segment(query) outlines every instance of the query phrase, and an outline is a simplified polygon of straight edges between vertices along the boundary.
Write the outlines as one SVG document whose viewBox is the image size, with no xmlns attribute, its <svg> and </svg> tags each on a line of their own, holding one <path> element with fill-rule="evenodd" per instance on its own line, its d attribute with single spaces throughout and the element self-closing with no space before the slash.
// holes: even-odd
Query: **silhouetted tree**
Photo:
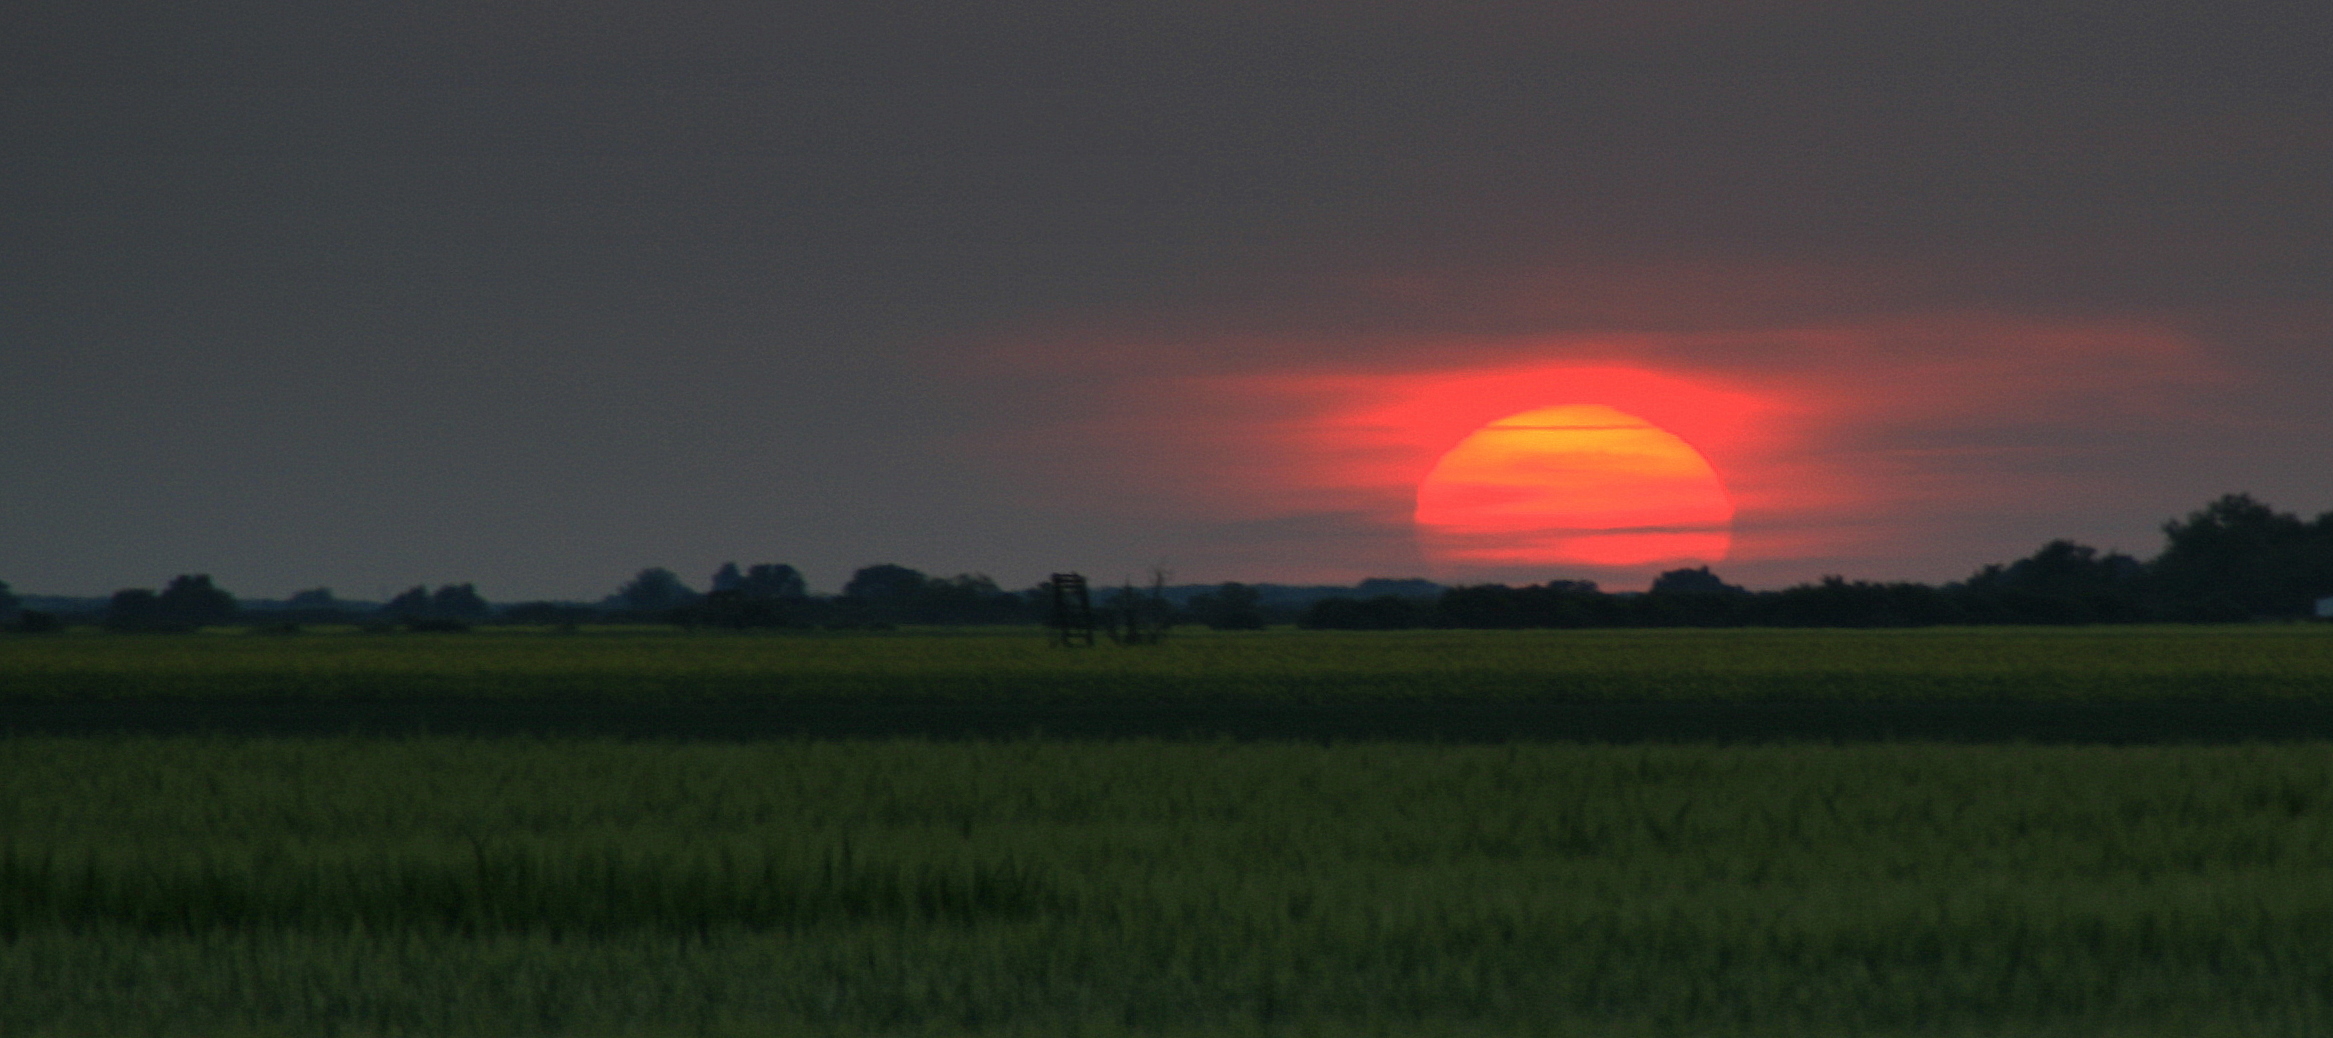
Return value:
<svg viewBox="0 0 2333 1038">
<path fill-rule="evenodd" d="M 1105 621 L 1110 639 L 1119 646 L 1147 646 L 1162 644 L 1169 630 L 1175 625 L 1175 610 L 1165 595 L 1167 572 L 1163 569 L 1153 569 L 1149 588 L 1137 589 L 1129 580 L 1123 588 L 1113 593 L 1106 604 Z"/>
<path fill-rule="evenodd" d="M 230 623 L 235 617 L 239 606 L 233 596 L 214 585 L 208 574 L 179 575 L 172 579 L 158 597 L 159 609 L 173 622 L 193 627 Z"/>
<path fill-rule="evenodd" d="M 744 573 L 739 589 L 754 597 L 798 599 L 807 598 L 807 585 L 804 576 L 789 564 L 755 564 Z"/>
<path fill-rule="evenodd" d="M 306 611 L 337 611 L 343 608 L 343 603 L 338 600 L 327 586 L 296 592 L 286 600 L 287 609 Z"/>
<path fill-rule="evenodd" d="M 1758 622 L 1760 601 L 1742 587 L 1726 583 L 1706 566 L 1670 570 L 1657 576 L 1646 594 L 1627 604 L 1633 625 L 1655 627 L 1714 627 L 1739 626 Z"/>
<path fill-rule="evenodd" d="M 836 623 L 997 623 L 1022 621 L 1033 615 L 1022 596 L 1002 591 L 990 576 L 974 573 L 935 579 L 915 570 L 888 563 L 858 569 L 846 584 L 842 598 L 834 602 Z M 785 573 L 772 573 L 774 584 L 791 585 Z"/>
<path fill-rule="evenodd" d="M 397 595 L 384 604 L 380 611 L 385 616 L 403 621 L 430 616 L 431 598 L 426 586 L 417 585 Z"/>
<path fill-rule="evenodd" d="M 2215 621 L 2245 619 L 2258 616 L 2301 616 L 2310 613 L 2315 598 L 2333 593 L 2333 512 L 2321 516 L 2313 523 L 2273 510 L 2247 494 L 2229 494 L 2186 517 L 2163 524 L 2167 547 L 2149 566 L 2152 586 L 2161 610 L 2174 619 Z"/>
<path fill-rule="evenodd" d="M 703 625 L 735 629 L 809 626 L 816 611 L 808 601 L 806 581 L 792 565 L 760 563 L 742 571 L 735 562 L 725 563 L 712 577 L 712 590 L 696 603 L 674 613 L 674 619 L 686 626 Z"/>
<path fill-rule="evenodd" d="M 12 591 L 6 581 L 0 581 L 0 622 L 12 620 L 20 610 L 21 600 Z"/>
<path fill-rule="evenodd" d="M 1725 582 L 1705 565 L 1700 567 L 1675 569 L 1661 573 L 1653 581 L 1649 589 L 1652 594 L 1744 594 L 1746 589 Z"/>
<path fill-rule="evenodd" d="M 1364 599 L 1337 597 L 1318 600 L 1309 606 L 1299 621 L 1299 626 L 1312 629 L 1393 630 L 1425 626 L 1430 618 L 1431 607 L 1415 599 L 1397 595 L 1380 595 Z"/>
<path fill-rule="evenodd" d="M 161 606 L 159 595 L 151 589 L 121 589 L 111 596 L 105 611 L 104 624 L 108 629 L 127 632 L 151 632 L 189 629 L 187 625 L 173 621 Z"/>
<path fill-rule="evenodd" d="M 1356 585 L 1354 598 L 1365 600 L 1389 595 L 1418 600 L 1429 600 L 1436 597 L 1444 590 L 1443 586 L 1421 578 L 1365 578 Z"/>
<path fill-rule="evenodd" d="M 919 571 L 894 564 L 878 564 L 857 569 L 842 590 L 845 597 L 871 603 L 880 602 L 900 602 L 912 599 L 925 588 L 929 578 Z"/>
<path fill-rule="evenodd" d="M 793 566 L 785 564 L 757 564 L 742 571 L 735 562 L 726 563 L 712 577 L 711 592 L 737 591 L 749 598 L 807 598 L 806 580 Z"/>
<path fill-rule="evenodd" d="M 2091 547 L 2063 539 L 2050 542 L 2031 556 L 2005 565 L 1994 564 L 1983 567 L 1957 588 L 1946 589 L 1957 595 L 1972 620 L 1983 622 L 2055 624 L 2138 620 L 2146 567 L 2136 559 L 2120 553 L 2101 553 Z"/>
<path fill-rule="evenodd" d="M 1518 588 L 1495 584 L 1451 588 L 1445 591 L 1438 602 L 1438 612 L 1444 624 L 1464 628 L 1571 628 L 1612 625 L 1621 619 L 1611 597 L 1601 593 L 1593 581 L 1560 580 Z"/>
<path fill-rule="evenodd" d="M 466 583 L 457 585 L 442 585 L 431 597 L 429 603 L 429 614 L 434 617 L 472 621 L 484 619 L 491 615 L 491 607 L 477 592 L 472 584 Z"/>
<path fill-rule="evenodd" d="M 931 578 L 917 595 L 910 617 L 916 623 L 985 623 L 1010 621 L 1022 618 L 1022 599 L 1018 596 L 1002 591 L 992 578 L 982 573 L 969 573 L 947 578 Z"/>
<path fill-rule="evenodd" d="M 415 631 L 467 631 L 471 622 L 487 618 L 492 610 L 471 584 L 448 584 L 440 586 L 433 595 L 425 586 L 416 586 L 396 596 L 381 608 L 381 613 Z"/>
<path fill-rule="evenodd" d="M 1965 615 L 1943 591 L 1928 585 L 1907 582 L 1877 583 L 1859 581 L 1849 582 L 1839 575 L 1825 576 L 1818 583 L 1795 585 L 1776 594 L 1770 602 L 1771 622 L 1784 626 L 1859 628 L 1921 626 L 1965 620 Z"/>
<path fill-rule="evenodd" d="M 688 604 L 698 596 L 669 570 L 659 567 L 652 567 L 641 571 L 614 595 L 614 604 L 627 611 L 639 614 L 662 613 Z"/>
</svg>

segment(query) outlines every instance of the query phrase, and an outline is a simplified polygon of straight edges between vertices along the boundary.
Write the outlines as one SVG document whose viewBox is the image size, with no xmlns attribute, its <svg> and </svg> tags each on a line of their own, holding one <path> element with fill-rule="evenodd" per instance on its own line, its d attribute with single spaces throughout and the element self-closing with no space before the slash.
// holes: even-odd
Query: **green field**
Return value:
<svg viewBox="0 0 2333 1038">
<path fill-rule="evenodd" d="M 2333 756 L 2324 745 L 2201 749 L 1880 746 L 1674 747 L 826 742 L 729 746 L 463 740 L 17 740 L 0 746 L 0 1034 L 381 1035 L 908 1033 L 1728 1034 L 2328 1034 L 2333 1008 Z"/>
<path fill-rule="evenodd" d="M 278 636 L 220 632 L 197 635 L 0 637 L 0 703 L 9 698 L 378 697 L 578 698 L 670 702 L 740 696 L 880 696 L 974 701 L 1211 700 L 1347 701 L 1377 699 L 1566 700 L 2085 700 L 2322 698 L 2333 691 L 2333 624 L 2217 627 L 1951 628 L 1880 631 L 1796 630 L 1673 630 L 1180 633 L 1162 647 L 1053 650 L 1034 629 L 939 634 L 686 634 L 675 631 L 488 632 L 437 635 L 336 633 Z"/>
<path fill-rule="evenodd" d="M 1851 714 L 1910 704 L 2099 718 L 2155 710 L 2158 727 L 2207 722 L 2217 713 L 2308 718 L 2333 696 L 2333 628 L 2295 626 L 1875 631 L 1195 632 L 1153 649 L 1050 650 L 1034 632 L 695 635 L 674 631 L 0 637 L 0 738 L 0 1036 L 729 1035 L 2333 1035 L 2333 740 L 2272 726 L 2192 745 L 2030 745 L 2014 735 L 1940 741 L 1643 736 L 1624 746 L 1510 737 L 1496 745 L 1327 738 L 895 739 L 644 738 L 236 736 L 279 712 L 420 701 L 429 720 L 544 715 L 598 702 L 622 717 L 752 717 L 755 703 L 897 701 L 925 711 L 999 703 L 1137 715 L 1146 701 L 1222 712 L 1292 703 L 1308 719 L 1549 704 L 1670 718 L 1727 710 Z M 177 710 L 208 727 L 140 727 Z"/>
</svg>

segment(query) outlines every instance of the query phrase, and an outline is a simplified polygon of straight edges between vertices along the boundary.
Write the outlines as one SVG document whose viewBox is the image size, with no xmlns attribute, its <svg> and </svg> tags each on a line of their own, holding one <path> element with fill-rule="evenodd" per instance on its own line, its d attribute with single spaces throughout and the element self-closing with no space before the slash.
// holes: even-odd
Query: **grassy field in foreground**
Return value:
<svg viewBox="0 0 2333 1038">
<path fill-rule="evenodd" d="M 816 742 L 727 746 L 472 740 L 21 739 L 0 741 L 0 1033 L 12 1035 L 1258 1034 L 2327 1035 L 2333 1024 L 2333 751 L 2323 743 L 2221 748 L 1862 746 L 1686 747 Z"/>
<path fill-rule="evenodd" d="M 335 633 L 282 636 L 239 634 L 0 636 L 0 704 L 9 698 L 350 697 L 572 697 L 668 702 L 747 695 L 876 696 L 1035 700 L 1255 698 L 1312 701 L 1427 698 L 1656 700 L 2007 699 L 2051 700 L 2284 699 L 2333 693 L 2333 625 L 2256 625 L 2224 627 L 1993 628 L 1889 630 L 1668 630 L 1181 633 L 1158 648 L 1055 650 L 1035 630 L 873 634 L 487 631 L 436 635 Z"/>
</svg>

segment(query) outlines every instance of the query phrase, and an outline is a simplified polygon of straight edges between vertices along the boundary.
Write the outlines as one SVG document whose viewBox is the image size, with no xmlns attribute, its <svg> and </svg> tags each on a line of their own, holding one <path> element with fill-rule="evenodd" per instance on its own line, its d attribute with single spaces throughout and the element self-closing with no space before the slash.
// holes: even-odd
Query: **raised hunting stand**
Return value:
<svg viewBox="0 0 2333 1038">
<path fill-rule="evenodd" d="M 1095 644 L 1095 620 L 1086 578 L 1078 573 L 1054 573 L 1050 578 L 1051 613 L 1049 619 L 1052 644 L 1059 646 L 1091 646 Z"/>
</svg>

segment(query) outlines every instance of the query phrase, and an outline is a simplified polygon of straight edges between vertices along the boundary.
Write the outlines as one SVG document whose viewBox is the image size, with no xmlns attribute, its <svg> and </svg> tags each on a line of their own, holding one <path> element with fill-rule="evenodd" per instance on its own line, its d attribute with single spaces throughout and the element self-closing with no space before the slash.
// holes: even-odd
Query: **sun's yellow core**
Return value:
<svg viewBox="0 0 2333 1038">
<path fill-rule="evenodd" d="M 1484 424 L 1445 454 L 1419 486 L 1415 522 L 1429 553 L 1444 561 L 1461 565 L 1514 566 L 1578 565 L 1621 568 L 1667 562 L 1721 561 L 1731 547 L 1732 502 L 1711 464 L 1687 442 L 1640 418 L 1604 405 L 1547 406 Z"/>
</svg>

